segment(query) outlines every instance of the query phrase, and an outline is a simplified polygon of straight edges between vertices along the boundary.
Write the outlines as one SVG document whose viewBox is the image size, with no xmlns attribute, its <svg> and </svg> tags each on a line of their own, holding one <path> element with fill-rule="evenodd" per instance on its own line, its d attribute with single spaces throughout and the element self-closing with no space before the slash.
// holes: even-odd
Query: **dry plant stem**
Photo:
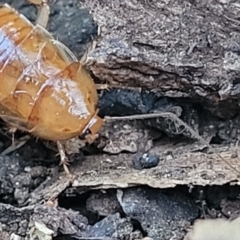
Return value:
<svg viewBox="0 0 240 240">
<path fill-rule="evenodd" d="M 64 148 L 64 147 L 60 141 L 57 141 L 57 146 L 59 151 L 61 162 L 60 160 L 60 165 L 63 165 L 64 171 L 65 171 L 67 175 L 71 175 L 69 170 L 67 166 L 68 164 L 68 157 L 67 159 L 66 154 Z"/>
<path fill-rule="evenodd" d="M 173 113 L 169 112 L 157 112 L 159 113 L 141 114 L 129 116 L 111 117 L 107 116 L 105 117 L 105 121 L 118 120 L 131 120 L 140 119 L 138 120 L 144 119 L 161 117 L 168 118 L 174 121 L 176 127 L 181 126 L 185 127 L 183 131 L 189 131 L 194 138 L 198 140 L 202 143 L 204 144 L 214 153 L 224 162 L 232 169 L 238 174 L 238 178 L 240 175 L 240 171 L 239 171 L 234 167 L 218 153 L 216 153 L 216 152 L 212 146 L 194 130 L 188 125 Z"/>
</svg>

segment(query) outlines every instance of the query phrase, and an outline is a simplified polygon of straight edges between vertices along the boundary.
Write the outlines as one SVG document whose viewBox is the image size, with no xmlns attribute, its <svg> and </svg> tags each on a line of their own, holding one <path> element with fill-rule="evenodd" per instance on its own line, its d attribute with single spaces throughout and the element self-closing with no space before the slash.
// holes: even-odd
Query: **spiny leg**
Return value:
<svg viewBox="0 0 240 240">
<path fill-rule="evenodd" d="M 17 128 L 15 127 L 10 127 L 8 131 L 12 136 L 12 146 L 16 145 L 15 144 L 15 134 L 17 130 Z"/>
<path fill-rule="evenodd" d="M 30 138 L 30 137 L 31 136 L 27 135 L 23 137 L 14 141 L 14 143 L 12 143 L 12 145 L 8 147 L 8 148 L 1 152 L 1 155 L 6 155 L 18 149 L 24 145 Z"/>
<path fill-rule="evenodd" d="M 110 88 L 108 84 L 95 84 L 95 88 L 98 90 L 109 90 L 109 88 Z"/>
<path fill-rule="evenodd" d="M 17 128 L 15 127 L 9 126 L 5 128 L 7 129 L 7 133 L 6 134 L 6 132 L 0 130 L 0 132 L 8 138 L 12 140 L 12 142 L 11 146 L 10 146 L 1 152 L 2 155 L 6 155 L 18 149 L 24 145 L 30 138 L 30 136 L 28 135 L 26 135 L 20 138 L 16 139 L 15 138 L 15 134 L 17 130 Z M 13 136 L 11 137 L 9 137 L 9 135 L 7 134 L 8 132 L 9 133 Z"/>
<path fill-rule="evenodd" d="M 57 145 L 60 156 L 60 165 L 63 165 L 64 171 L 65 171 L 67 175 L 71 175 L 70 171 L 69 170 L 67 165 L 69 165 L 68 161 L 69 161 L 67 157 L 65 152 L 64 147 L 60 141 L 57 141 Z"/>
<path fill-rule="evenodd" d="M 46 28 L 49 18 L 50 12 L 50 8 L 48 2 L 48 0 L 27 0 L 31 3 L 35 5 L 37 5 L 39 6 L 38 13 L 37 17 L 36 22 L 37 25 L 41 25 L 42 27 Z"/>
<path fill-rule="evenodd" d="M 88 46 L 85 52 L 81 58 L 79 62 L 83 64 L 84 65 L 87 61 L 88 56 L 90 52 L 94 50 L 96 47 L 96 42 L 97 41 L 93 40 L 92 41 Z"/>
</svg>

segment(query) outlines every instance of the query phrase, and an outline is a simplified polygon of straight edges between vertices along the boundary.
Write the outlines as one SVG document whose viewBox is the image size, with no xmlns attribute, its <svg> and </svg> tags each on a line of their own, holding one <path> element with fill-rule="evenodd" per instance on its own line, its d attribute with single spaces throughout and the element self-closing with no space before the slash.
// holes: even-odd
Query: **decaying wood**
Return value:
<svg viewBox="0 0 240 240">
<path fill-rule="evenodd" d="M 237 174 L 218 158 L 213 154 L 196 152 L 196 145 L 187 145 L 183 143 L 171 144 L 162 142 L 161 148 L 155 146 L 150 152 L 158 155 L 161 159 L 157 167 L 149 169 L 137 170 L 133 168 L 133 160 L 135 154 L 122 153 L 117 155 L 110 155 L 106 154 L 87 157 L 80 163 L 70 167 L 70 170 L 75 177 L 71 185 L 68 178 L 64 173 L 59 179 L 55 179 L 53 183 L 40 190 L 36 189 L 29 198 L 32 205 L 43 200 L 55 199 L 69 185 L 80 188 L 82 192 L 92 189 L 124 188 L 141 185 L 147 185 L 151 187 L 161 189 L 174 187 L 178 185 L 198 186 L 217 185 L 223 185 L 229 183 L 232 185 L 238 185 L 238 178 Z M 234 157 L 232 149 L 226 149 L 225 152 L 221 153 L 222 157 L 228 161 L 238 169 L 240 169 L 240 164 L 238 158 Z"/>
<path fill-rule="evenodd" d="M 150 1 L 141 0 L 107 1 L 90 0 L 85 2 L 85 6 L 90 11 L 101 30 L 97 46 L 88 59 L 88 63 L 95 76 L 102 80 L 112 84 L 120 84 L 126 86 L 138 86 L 155 91 L 164 96 L 173 97 L 190 98 L 195 101 L 204 101 L 214 114 L 223 118 L 228 118 L 239 111 L 238 101 L 239 91 L 239 83 L 238 79 L 240 63 L 239 57 L 240 23 L 238 19 L 240 8 L 236 2 L 220 1 L 221 0 L 195 2 L 191 1 L 172 0 L 160 1 L 156 0 Z"/>
<path fill-rule="evenodd" d="M 233 121 L 239 117 L 239 83 L 238 78 L 240 62 L 239 53 L 239 41 L 240 37 L 239 30 L 240 23 L 238 19 L 240 11 L 240 6 L 234 2 L 220 1 L 221 0 L 196 2 L 188 1 L 156 1 L 133 0 L 129 1 L 105 1 L 91 0 L 84 3 L 85 7 L 89 10 L 99 27 L 99 34 L 96 47 L 88 57 L 88 66 L 97 78 L 112 85 L 139 87 L 153 91 L 159 96 L 180 99 L 199 104 L 203 109 L 211 112 L 212 118 L 219 117 L 224 121 L 229 119 Z M 172 163 L 163 163 L 171 179 L 158 178 L 153 181 L 151 171 L 149 182 L 155 182 L 149 185 L 157 187 L 193 183 L 202 185 L 211 184 L 222 184 L 228 182 L 235 181 L 239 178 L 219 160 L 219 156 L 199 153 L 178 154 L 177 158 L 184 165 L 187 175 L 181 170 L 181 166 L 175 158 Z M 140 183 L 142 179 L 146 179 L 145 175 L 141 179 L 141 173 L 137 173 L 138 177 L 134 180 L 129 180 L 133 177 L 132 172 L 125 178 L 121 175 L 120 179 L 131 182 Z M 232 155 L 231 151 L 222 155 L 238 169 L 238 159 L 225 156 Z M 113 157 L 118 162 L 122 161 L 122 156 Z M 173 177 L 178 171 L 180 182 Z M 218 149 L 221 153 L 228 145 L 222 146 Z M 160 173 L 155 169 L 158 175 L 163 176 L 161 167 Z M 157 145 L 155 149 L 162 149 L 162 145 Z M 105 174 L 99 178 L 107 178 Z M 183 152 L 187 153 L 187 147 Z M 149 180 L 143 180 L 145 184 Z"/>
<path fill-rule="evenodd" d="M 222 160 L 213 154 L 195 152 L 194 145 L 178 144 L 177 146 L 173 144 L 164 144 L 159 147 L 154 147 L 150 152 L 156 154 L 161 157 L 161 161 L 157 167 L 150 169 L 145 169 L 140 171 L 134 169 L 132 161 L 135 155 L 131 154 L 121 154 L 114 156 L 105 155 L 93 157 L 89 157 L 78 167 L 73 170 L 79 176 L 73 182 L 74 187 L 80 187 L 88 186 L 92 188 L 124 188 L 139 185 L 148 185 L 155 188 L 166 188 L 173 187 L 177 185 L 200 185 L 204 186 L 209 185 L 222 185 L 227 183 L 238 184 L 238 177 L 236 173 L 222 162 Z M 238 158 L 232 158 L 232 150 L 229 150 L 222 153 L 222 157 L 228 161 L 239 170 L 240 168 L 240 164 Z"/>
</svg>

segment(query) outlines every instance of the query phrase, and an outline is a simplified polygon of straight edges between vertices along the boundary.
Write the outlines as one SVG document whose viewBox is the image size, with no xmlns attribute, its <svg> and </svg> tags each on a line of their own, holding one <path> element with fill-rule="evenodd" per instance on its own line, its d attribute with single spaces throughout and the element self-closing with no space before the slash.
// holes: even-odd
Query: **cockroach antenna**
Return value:
<svg viewBox="0 0 240 240">
<path fill-rule="evenodd" d="M 238 174 L 238 179 L 240 176 L 240 171 L 238 170 L 233 166 L 218 153 L 216 151 L 204 138 L 199 135 L 196 131 L 183 121 L 175 114 L 170 112 L 157 112 L 153 113 L 145 114 L 140 114 L 128 116 L 119 116 L 115 117 L 105 116 L 104 121 L 108 121 L 125 120 L 139 120 L 155 118 L 162 117 L 167 118 L 173 121 L 179 125 L 177 126 L 182 126 L 184 127 L 183 131 L 188 131 L 191 135 L 194 138 L 198 140 L 203 144 L 205 145 L 225 163 L 233 170 Z"/>
</svg>

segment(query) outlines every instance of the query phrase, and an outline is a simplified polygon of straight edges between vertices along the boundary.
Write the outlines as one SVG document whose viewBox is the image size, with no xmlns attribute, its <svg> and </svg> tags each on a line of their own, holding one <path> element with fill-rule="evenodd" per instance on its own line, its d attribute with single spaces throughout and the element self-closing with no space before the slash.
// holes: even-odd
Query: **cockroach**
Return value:
<svg viewBox="0 0 240 240">
<path fill-rule="evenodd" d="M 67 160 L 60 140 L 67 140 L 78 136 L 86 142 L 92 142 L 103 124 L 103 119 L 98 116 L 97 102 L 98 100 L 97 90 L 93 80 L 81 62 L 76 59 L 71 51 L 63 44 L 55 40 L 51 34 L 45 29 L 48 21 L 49 7 L 47 1 L 41 0 L 28 0 L 34 4 L 39 4 L 39 12 L 35 26 L 28 19 L 6 4 L 0 5 L 0 117 L 12 126 L 27 132 L 39 138 L 56 142 L 60 153 L 61 161 L 67 173 Z"/>
<path fill-rule="evenodd" d="M 59 150 L 61 161 L 66 172 L 69 173 L 67 166 L 67 159 L 61 141 L 70 139 L 78 136 L 85 142 L 91 143 L 96 137 L 103 123 L 103 119 L 98 116 L 97 102 L 98 98 L 96 85 L 82 62 L 77 60 L 73 53 L 63 44 L 55 40 L 51 34 L 46 30 L 50 10 L 47 0 L 27 0 L 34 4 L 39 5 L 39 11 L 35 26 L 28 19 L 6 4 L 0 5 L 0 118 L 15 128 L 25 131 L 39 138 L 56 142 Z M 207 142 L 173 113 L 167 112 L 155 113 L 121 117 L 105 117 L 105 120 L 138 119 L 161 117 L 166 117 L 174 120 L 183 126 L 197 139 L 208 146 L 212 151 L 216 153 L 209 143 Z M 217 154 L 221 159 L 239 174 L 240 172 L 236 169 L 219 154 Z"/>
</svg>

